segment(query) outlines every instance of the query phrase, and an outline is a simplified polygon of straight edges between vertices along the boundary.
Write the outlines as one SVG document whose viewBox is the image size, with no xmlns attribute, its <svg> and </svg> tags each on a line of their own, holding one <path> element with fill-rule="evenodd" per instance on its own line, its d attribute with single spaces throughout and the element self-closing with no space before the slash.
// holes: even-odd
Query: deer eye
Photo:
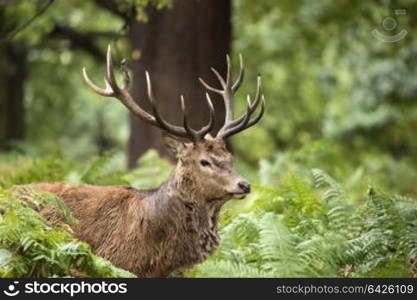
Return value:
<svg viewBox="0 0 417 300">
<path fill-rule="evenodd" d="M 211 166 L 211 163 L 208 161 L 204 159 L 202 159 L 201 161 L 200 159 L 200 164 L 205 167 L 207 167 Z"/>
</svg>

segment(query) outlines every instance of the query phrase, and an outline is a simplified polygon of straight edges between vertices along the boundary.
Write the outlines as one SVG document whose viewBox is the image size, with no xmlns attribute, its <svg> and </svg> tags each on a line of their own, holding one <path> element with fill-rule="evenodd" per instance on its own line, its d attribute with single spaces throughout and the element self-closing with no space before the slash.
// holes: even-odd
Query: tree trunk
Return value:
<svg viewBox="0 0 417 300">
<path fill-rule="evenodd" d="M 230 0 L 176 0 L 172 8 L 159 11 L 151 8 L 148 11 L 149 23 L 132 23 L 129 35 L 132 49 L 133 93 L 143 107 L 149 111 L 148 100 L 146 96 L 145 69 L 150 72 L 155 96 L 159 110 L 165 119 L 175 124 L 182 124 L 180 104 L 180 95 L 184 94 L 191 127 L 199 128 L 208 122 L 208 111 L 203 88 L 198 81 L 198 77 L 202 77 L 212 84 L 217 85 L 210 70 L 213 65 L 223 75 L 226 70 L 225 56 L 229 51 L 231 37 Z M 133 167 L 136 163 L 138 157 L 150 148 L 156 148 L 162 155 L 166 153 L 161 141 L 161 131 L 132 116 L 131 121 L 131 131 L 129 145 L 129 166 Z M 216 130 L 220 127 L 224 117 L 224 108 L 221 101 L 216 95 L 212 95 L 216 111 Z"/>
<path fill-rule="evenodd" d="M 20 141 L 24 136 L 24 84 L 26 77 L 26 53 L 10 44 L 0 47 L 0 57 L 2 57 L 0 64 L 0 138 L 0 150 L 10 150 L 15 142 Z"/>
</svg>

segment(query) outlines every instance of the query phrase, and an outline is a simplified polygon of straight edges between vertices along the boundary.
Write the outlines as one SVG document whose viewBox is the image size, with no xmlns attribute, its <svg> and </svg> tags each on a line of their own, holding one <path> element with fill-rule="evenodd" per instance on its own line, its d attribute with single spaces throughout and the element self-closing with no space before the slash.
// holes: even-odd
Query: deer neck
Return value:
<svg viewBox="0 0 417 300">
<path fill-rule="evenodd" d="M 175 261 L 178 266 L 190 266 L 208 257 L 219 246 L 218 223 L 219 212 L 224 200 L 217 200 L 207 199 L 200 190 L 197 183 L 190 174 L 174 172 L 169 179 L 156 190 L 146 203 L 147 210 L 146 215 L 150 223 L 156 224 L 148 227 L 152 232 L 149 236 L 158 237 L 157 244 L 169 245 L 168 249 L 176 249 L 163 255 L 173 255 L 172 261 Z M 181 252 L 176 250 L 181 248 Z"/>
<path fill-rule="evenodd" d="M 174 196 L 171 201 L 175 202 L 174 206 L 178 208 L 178 214 L 181 220 L 180 225 L 184 230 L 184 234 L 183 238 L 190 241 L 187 252 L 194 258 L 195 262 L 200 261 L 208 257 L 217 247 L 219 243 L 218 226 L 218 221 L 220 210 L 225 200 L 210 199 L 199 187 L 197 182 L 192 175 L 186 172 L 174 172 L 171 178 L 168 182 L 168 186 Z"/>
<path fill-rule="evenodd" d="M 217 225 L 218 215 L 221 207 L 225 202 L 225 200 L 213 199 L 207 196 L 205 192 L 201 190 L 197 181 L 193 176 L 193 175 L 180 166 L 177 167 L 168 180 L 158 189 L 154 207 L 158 207 L 158 213 L 160 217 L 167 218 L 180 218 L 183 220 L 191 218 L 195 222 L 204 226 L 210 225 L 213 229 L 217 229 Z M 161 214 L 162 211 L 166 212 L 167 215 Z"/>
</svg>

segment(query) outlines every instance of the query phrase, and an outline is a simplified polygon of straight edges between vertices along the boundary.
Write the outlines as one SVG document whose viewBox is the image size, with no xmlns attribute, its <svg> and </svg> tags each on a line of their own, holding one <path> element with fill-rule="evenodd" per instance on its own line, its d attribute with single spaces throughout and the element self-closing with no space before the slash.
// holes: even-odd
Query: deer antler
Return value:
<svg viewBox="0 0 417 300">
<path fill-rule="evenodd" d="M 233 120 L 233 105 L 234 95 L 243 81 L 244 77 L 244 69 L 242 56 L 239 54 L 240 68 L 236 81 L 232 82 L 231 75 L 231 65 L 229 55 L 226 56 L 227 62 L 227 70 L 226 79 L 223 78 L 216 69 L 211 68 L 212 71 L 217 78 L 222 88 L 221 90 L 208 85 L 201 77 L 199 79 L 203 86 L 208 90 L 216 93 L 222 96 L 224 101 L 226 112 L 225 121 L 223 127 L 218 132 L 216 137 L 224 139 L 230 136 L 246 129 L 256 124 L 260 120 L 264 113 L 265 99 L 261 89 L 261 78 L 258 74 L 256 93 L 254 100 L 252 102 L 249 95 L 247 95 L 247 106 L 246 113 L 241 116 L 237 119 Z M 251 117 L 259 105 L 261 102 L 261 109 L 259 113 L 256 117 L 252 118 Z"/>
<path fill-rule="evenodd" d="M 209 123 L 198 131 L 190 128 L 186 114 L 186 109 L 184 97 L 181 95 L 181 107 L 183 115 L 183 127 L 170 124 L 161 117 L 156 106 L 149 73 L 146 71 L 147 94 L 151 105 L 152 114 L 149 113 L 141 108 L 131 95 L 128 89 L 130 80 L 128 72 L 122 72 L 124 85 L 119 87 L 114 74 L 110 44 L 107 51 L 107 71 L 104 80 L 106 86 L 104 89 L 93 83 L 87 74 L 85 67 L 82 71 L 84 79 L 89 86 L 98 94 L 107 97 L 112 97 L 116 98 L 136 116 L 149 123 L 164 130 L 174 136 L 186 138 L 195 143 L 203 139 L 206 134 L 211 131 L 214 125 L 215 110 L 209 95 L 210 94 L 206 93 L 206 98 L 210 113 Z"/>
</svg>

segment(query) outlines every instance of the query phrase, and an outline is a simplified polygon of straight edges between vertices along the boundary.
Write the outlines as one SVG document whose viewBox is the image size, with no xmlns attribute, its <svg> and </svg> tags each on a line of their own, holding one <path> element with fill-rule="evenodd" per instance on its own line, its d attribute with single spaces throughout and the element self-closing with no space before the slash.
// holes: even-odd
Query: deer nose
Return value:
<svg viewBox="0 0 417 300">
<path fill-rule="evenodd" d="M 245 193 L 250 193 L 251 189 L 251 187 L 249 183 L 245 181 L 242 181 L 238 183 L 239 188 Z"/>
</svg>

